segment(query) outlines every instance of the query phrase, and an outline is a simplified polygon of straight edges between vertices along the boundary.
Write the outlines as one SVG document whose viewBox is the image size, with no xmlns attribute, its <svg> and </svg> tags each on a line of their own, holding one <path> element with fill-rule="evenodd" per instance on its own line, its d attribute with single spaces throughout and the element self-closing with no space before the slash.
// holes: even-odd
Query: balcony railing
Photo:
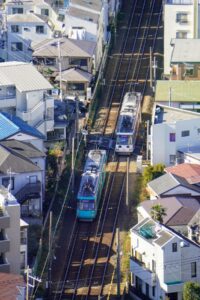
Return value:
<svg viewBox="0 0 200 300">
<path fill-rule="evenodd" d="M 156 284 L 156 274 L 148 268 L 146 267 L 145 263 L 142 262 L 136 258 L 131 256 L 130 259 L 130 270 L 137 276 L 142 279 L 146 278 L 145 279 L 144 281 L 150 285 L 153 286 Z"/>
<path fill-rule="evenodd" d="M 31 199 L 35 199 L 40 197 L 41 187 L 41 183 L 42 182 L 38 181 L 35 183 L 29 183 L 27 184 L 18 191 L 15 196 L 19 203 L 21 204 L 26 200 Z"/>
</svg>

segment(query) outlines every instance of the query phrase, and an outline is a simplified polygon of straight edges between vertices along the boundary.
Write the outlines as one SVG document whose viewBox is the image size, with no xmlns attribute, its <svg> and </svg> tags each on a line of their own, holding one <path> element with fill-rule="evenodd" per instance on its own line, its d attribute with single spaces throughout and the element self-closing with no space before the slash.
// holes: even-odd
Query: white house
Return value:
<svg viewBox="0 0 200 300">
<path fill-rule="evenodd" d="M 6 46 L 1 51 L 0 56 L 6 61 L 19 61 L 30 62 L 32 59 L 32 54 L 31 45 L 52 37 L 53 35 L 53 27 L 48 21 L 45 17 L 31 13 L 25 14 L 13 14 L 7 16 L 7 37 Z"/>
<path fill-rule="evenodd" d="M 200 263 L 199 259 L 200 253 L 200 246 L 168 227 L 158 223 L 149 218 L 147 218 L 136 225 L 130 230 L 131 238 L 131 248 L 130 269 L 132 281 L 131 284 L 134 292 L 143 299 L 166 299 L 166 297 L 171 300 L 182 300 L 183 284 L 188 281 L 200 282 Z"/>
<path fill-rule="evenodd" d="M 0 76 L 1 80 L 0 85 L 0 111 L 7 112 L 11 114 L 17 116 L 30 125 L 34 127 L 39 130 L 42 134 L 46 136 L 48 132 L 53 130 L 54 124 L 54 98 L 50 94 L 52 90 L 52 86 L 37 70 L 33 65 L 29 63 L 17 62 L 6 62 L 4 63 L 0 63 Z"/>
<path fill-rule="evenodd" d="M 200 4 L 198 0 L 164 0 L 164 16 L 163 14 L 164 21 L 164 74 L 170 74 L 171 69 L 170 68 L 170 61 L 171 59 L 173 39 L 178 38 L 186 39 L 187 38 L 200 38 Z"/>
<path fill-rule="evenodd" d="M 102 1 L 96 0 L 89 2 L 84 2 L 77 0 L 71 0 L 68 8 L 66 12 L 65 21 L 65 27 L 66 33 L 70 38 L 79 39 L 84 39 L 90 41 L 97 42 L 96 53 L 96 60 L 95 69 L 98 69 L 102 56 L 103 52 L 103 48 L 106 43 L 108 39 L 107 29 L 108 23 L 108 2 L 105 0 Z"/>
<path fill-rule="evenodd" d="M 177 155 L 177 162 L 180 163 L 185 163 L 196 164 L 200 165 L 200 145 L 198 146 L 190 146 L 184 147 L 178 150 Z"/>
<path fill-rule="evenodd" d="M 154 111 L 152 117 L 152 121 L 150 138 L 151 164 L 153 165 L 158 163 L 162 163 L 166 166 L 174 165 L 176 163 L 177 153 L 178 150 L 188 145 L 188 147 L 192 146 L 196 146 L 200 144 L 200 114 L 198 113 L 189 111 L 167 106 L 161 105 L 154 105 Z"/>
</svg>

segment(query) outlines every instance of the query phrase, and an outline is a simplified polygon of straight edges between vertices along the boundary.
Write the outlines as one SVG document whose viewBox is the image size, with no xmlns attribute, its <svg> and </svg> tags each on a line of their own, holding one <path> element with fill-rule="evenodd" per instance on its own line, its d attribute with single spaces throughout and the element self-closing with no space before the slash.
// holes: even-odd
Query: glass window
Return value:
<svg viewBox="0 0 200 300">
<path fill-rule="evenodd" d="M 41 9 L 41 15 L 48 16 L 49 16 L 49 10 L 47 9 Z"/>
<path fill-rule="evenodd" d="M 20 42 L 12 42 L 11 45 L 11 51 L 23 51 L 23 44 Z"/>
<path fill-rule="evenodd" d="M 8 187 L 11 181 L 11 184 L 10 189 L 13 190 L 14 190 L 14 177 L 9 178 L 11 177 L 5 177 L 3 178 L 2 179 L 2 185 L 7 188 L 8 188 Z"/>
<path fill-rule="evenodd" d="M 188 21 L 188 14 L 185 12 L 180 12 L 176 14 L 176 22 L 183 24 L 183 23 L 187 23 Z"/>
<path fill-rule="evenodd" d="M 177 252 L 177 243 L 172 243 L 172 252 Z"/>
<path fill-rule="evenodd" d="M 175 142 L 176 140 L 176 134 L 175 133 L 171 133 L 170 132 L 169 137 L 170 142 Z"/>
<path fill-rule="evenodd" d="M 174 164 L 176 161 L 176 155 L 169 155 L 170 164 Z"/>
<path fill-rule="evenodd" d="M 82 210 L 94 210 L 95 208 L 95 203 L 92 201 L 80 201 L 79 204 L 79 209 Z"/>
<path fill-rule="evenodd" d="M 176 38 L 182 39 L 186 39 L 187 37 L 187 31 L 177 31 L 176 34 Z"/>
<path fill-rule="evenodd" d="M 18 33 L 19 31 L 19 26 L 17 25 L 11 25 L 11 32 Z"/>
<path fill-rule="evenodd" d="M 12 14 L 23 14 L 23 8 L 15 7 L 13 7 L 12 10 Z"/>
<path fill-rule="evenodd" d="M 36 26 L 36 33 L 41 34 L 45 33 L 44 32 L 44 27 L 45 26 L 40 25 Z"/>
<path fill-rule="evenodd" d="M 24 27 L 24 31 L 29 32 L 30 30 L 30 28 Z"/>
<path fill-rule="evenodd" d="M 155 286 L 153 286 L 152 289 L 152 296 L 155 297 Z"/>
<path fill-rule="evenodd" d="M 196 262 L 192 262 L 191 265 L 191 277 L 193 278 L 197 276 L 197 273 L 196 270 L 197 272 L 196 267 Z"/>
<path fill-rule="evenodd" d="M 190 131 L 188 130 L 183 131 L 181 132 L 181 136 L 184 137 L 190 136 Z"/>
</svg>

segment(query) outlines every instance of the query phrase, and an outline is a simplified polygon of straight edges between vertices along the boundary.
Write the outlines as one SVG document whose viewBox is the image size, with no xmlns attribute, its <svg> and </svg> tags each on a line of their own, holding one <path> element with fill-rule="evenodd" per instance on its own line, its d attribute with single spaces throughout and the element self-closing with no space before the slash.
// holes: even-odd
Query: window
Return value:
<svg viewBox="0 0 200 300">
<path fill-rule="evenodd" d="M 61 14 L 59 14 L 57 20 L 63 22 L 65 19 L 65 15 Z"/>
<path fill-rule="evenodd" d="M 11 25 L 11 32 L 16 33 L 20 32 L 19 31 L 19 26 L 17 25 Z"/>
<path fill-rule="evenodd" d="M 12 14 L 23 14 L 23 8 L 15 7 L 13 7 L 12 10 Z"/>
<path fill-rule="evenodd" d="M 156 261 L 154 260 L 152 260 L 152 272 L 155 272 L 156 270 Z"/>
<path fill-rule="evenodd" d="M 153 286 L 152 289 L 152 296 L 155 297 L 155 286 Z"/>
<path fill-rule="evenodd" d="M 24 31 L 29 32 L 30 30 L 30 28 L 24 27 Z"/>
<path fill-rule="evenodd" d="M 11 45 L 11 51 L 23 51 L 23 44 L 20 42 L 12 42 Z"/>
<path fill-rule="evenodd" d="M 187 31 L 177 31 L 176 34 L 176 38 L 181 39 L 186 39 L 187 37 Z"/>
<path fill-rule="evenodd" d="M 169 155 L 169 158 L 170 164 L 175 164 L 176 160 L 176 155 Z"/>
<path fill-rule="evenodd" d="M 41 15 L 48 16 L 49 16 L 49 10 L 47 9 L 41 9 Z"/>
<path fill-rule="evenodd" d="M 175 133 L 171 133 L 170 132 L 169 137 L 170 142 L 175 142 L 176 140 L 176 134 Z"/>
<path fill-rule="evenodd" d="M 36 27 L 36 33 L 41 34 L 45 33 L 44 32 L 44 26 L 39 25 L 37 26 Z"/>
<path fill-rule="evenodd" d="M 10 178 L 11 180 L 11 184 L 10 189 L 13 190 L 14 190 L 14 177 L 9 178 L 11 177 L 5 177 L 3 178 L 2 179 L 2 185 L 7 188 L 8 188 L 8 187 L 10 183 Z"/>
<path fill-rule="evenodd" d="M 26 267 L 25 264 L 25 258 L 26 256 L 24 251 L 22 252 L 20 252 L 20 268 L 23 269 Z"/>
<path fill-rule="evenodd" d="M 187 23 L 188 21 L 188 17 L 187 19 L 188 15 L 188 14 L 184 12 L 180 12 L 176 14 L 176 22 L 177 22 L 181 24 Z"/>
<path fill-rule="evenodd" d="M 172 252 L 177 252 L 177 243 L 172 243 Z"/>
<path fill-rule="evenodd" d="M 146 296 L 149 297 L 149 284 L 146 283 Z"/>
<path fill-rule="evenodd" d="M 197 276 L 196 267 L 196 262 L 192 262 L 191 265 L 191 277 L 193 278 Z"/>
<path fill-rule="evenodd" d="M 29 183 L 36 183 L 37 181 L 37 176 L 35 175 L 33 176 L 29 176 Z"/>
<path fill-rule="evenodd" d="M 190 131 L 188 130 L 183 131 L 181 133 L 181 137 L 185 137 L 190 136 Z"/>
<path fill-rule="evenodd" d="M 197 134 L 200 135 L 200 128 L 197 129 Z"/>
</svg>

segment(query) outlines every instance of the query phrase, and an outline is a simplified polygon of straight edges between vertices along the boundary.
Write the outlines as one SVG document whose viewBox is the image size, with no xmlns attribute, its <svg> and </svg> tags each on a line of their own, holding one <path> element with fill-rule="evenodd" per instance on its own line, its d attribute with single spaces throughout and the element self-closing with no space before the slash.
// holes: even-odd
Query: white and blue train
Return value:
<svg viewBox="0 0 200 300">
<path fill-rule="evenodd" d="M 101 196 L 102 190 L 104 185 L 105 177 L 105 168 L 107 157 L 106 150 L 90 150 L 85 164 L 84 171 L 82 175 L 79 189 L 77 197 L 77 207 L 76 214 L 78 219 L 82 221 L 92 221 L 96 217 Z"/>
<path fill-rule="evenodd" d="M 116 139 L 115 152 L 122 155 L 128 155 L 132 153 L 133 153 L 135 145 L 138 128 L 138 127 L 140 120 L 141 102 L 142 98 L 141 93 L 134 92 L 130 92 L 125 94 L 119 116 L 116 129 Z"/>
</svg>

